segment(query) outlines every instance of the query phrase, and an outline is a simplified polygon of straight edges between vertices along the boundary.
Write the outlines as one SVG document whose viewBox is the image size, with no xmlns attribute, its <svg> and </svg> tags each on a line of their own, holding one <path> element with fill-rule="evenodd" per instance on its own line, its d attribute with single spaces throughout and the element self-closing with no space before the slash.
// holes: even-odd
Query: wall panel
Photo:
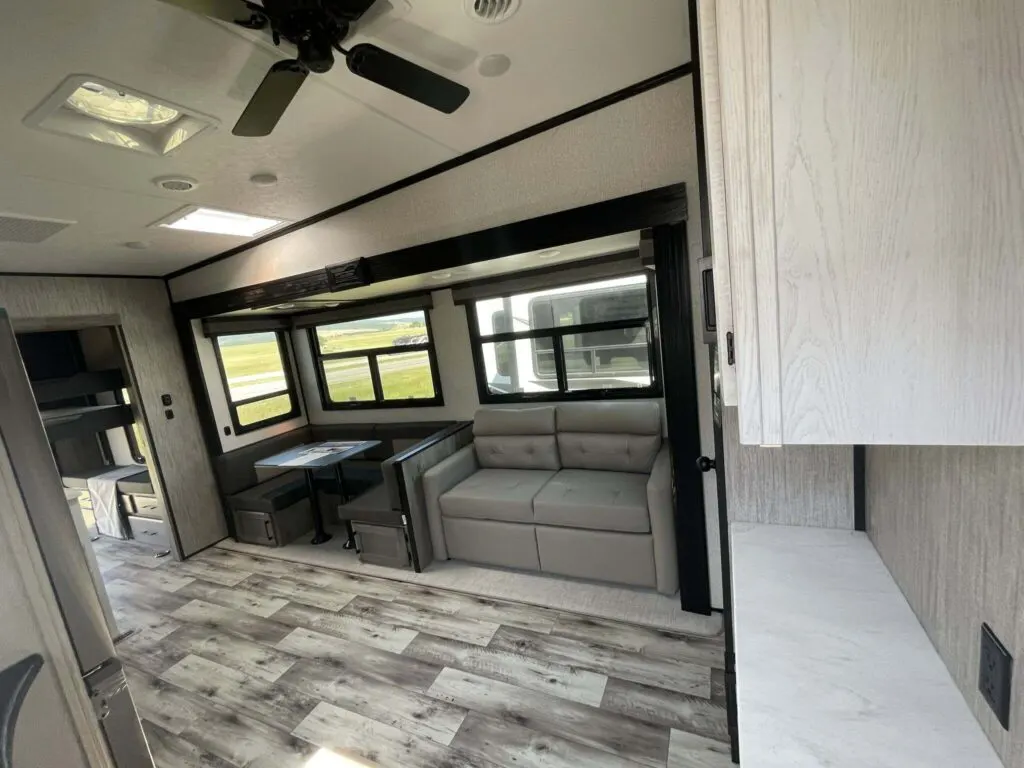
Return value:
<svg viewBox="0 0 1024 768">
<path fill-rule="evenodd" d="M 853 448 L 849 446 L 809 446 L 757 447 L 740 444 L 737 408 L 723 408 L 723 433 L 726 468 L 727 496 L 730 520 L 736 522 L 751 522 L 849 529 L 853 529 Z"/>
<path fill-rule="evenodd" d="M 28 319 L 117 316 L 121 323 L 152 437 L 151 449 L 156 452 L 166 486 L 163 490 L 172 509 L 186 556 L 225 537 L 227 532 L 206 447 L 204 443 L 177 336 L 172 321 L 166 289 L 162 280 L 5 276 L 0 279 L 0 307 L 5 308 L 15 324 Z M 166 420 L 160 397 L 164 393 L 172 395 L 175 418 Z"/>
<path fill-rule="evenodd" d="M 1007 766 L 1024 768 L 1024 687 L 1019 667 L 1015 670 L 1010 732 L 1004 731 L 977 690 L 981 622 L 987 622 L 1018 662 L 1024 647 L 1024 517 L 1019 510 L 1024 493 L 1024 448 L 976 447 L 913 447 L 869 446 L 866 451 L 866 496 L 869 537 L 910 604 L 991 742 Z"/>
</svg>

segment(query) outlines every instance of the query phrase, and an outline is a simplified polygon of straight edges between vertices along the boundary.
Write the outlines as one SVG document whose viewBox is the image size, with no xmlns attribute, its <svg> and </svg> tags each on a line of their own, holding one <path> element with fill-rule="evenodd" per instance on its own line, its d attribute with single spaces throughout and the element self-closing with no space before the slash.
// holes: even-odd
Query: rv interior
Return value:
<svg viewBox="0 0 1024 768">
<path fill-rule="evenodd" d="M 0 527 L 17 580 L 0 626 L 28 626 L 12 612 L 31 602 L 42 649 L 0 628 L 0 706 L 14 676 L 6 733 L 18 756 L 48 766 L 57 747 L 19 708 L 62 712 L 64 765 L 134 768 L 617 766 L 1024 766 L 1024 705 L 1011 660 L 1024 644 L 1017 485 L 1024 413 L 1013 400 L 1024 358 L 1009 340 L 1019 338 L 1021 155 L 1024 12 L 1010 0 L 964 0 L 927 13 L 913 0 L 877 4 L 696 0 L 262 0 L 40 0 L 7 9 L 0 175 L 0 492 L 10 509 Z"/>
</svg>

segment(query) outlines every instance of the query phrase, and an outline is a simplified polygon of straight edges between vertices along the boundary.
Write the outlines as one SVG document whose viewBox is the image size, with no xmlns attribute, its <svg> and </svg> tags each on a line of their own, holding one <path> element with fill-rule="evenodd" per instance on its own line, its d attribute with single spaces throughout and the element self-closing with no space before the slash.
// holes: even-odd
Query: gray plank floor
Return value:
<svg viewBox="0 0 1024 768">
<path fill-rule="evenodd" d="M 721 638 L 696 637 L 534 607 L 212 548 L 184 563 L 156 558 L 139 546 L 101 538 L 94 545 L 120 629 L 136 631 L 117 645 L 158 768 L 306 768 L 322 750 L 349 758 L 343 765 L 391 768 L 545 768 L 580 767 L 724 768 L 730 765 L 723 689 L 724 646 Z"/>
</svg>

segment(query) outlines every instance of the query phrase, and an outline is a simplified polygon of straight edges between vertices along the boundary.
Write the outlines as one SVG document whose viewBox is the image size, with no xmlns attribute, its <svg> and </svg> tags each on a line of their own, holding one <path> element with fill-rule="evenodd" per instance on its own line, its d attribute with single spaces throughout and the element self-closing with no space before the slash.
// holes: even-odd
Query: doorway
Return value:
<svg viewBox="0 0 1024 768">
<path fill-rule="evenodd" d="M 49 324 L 44 321 L 31 321 L 31 327 L 16 327 L 16 341 L 42 421 L 48 445 L 62 483 L 69 513 L 75 523 L 112 637 L 121 634 L 103 584 L 107 573 L 125 561 L 147 562 L 181 554 L 162 490 L 152 481 L 157 469 L 150 446 L 150 433 L 119 324 Z"/>
</svg>

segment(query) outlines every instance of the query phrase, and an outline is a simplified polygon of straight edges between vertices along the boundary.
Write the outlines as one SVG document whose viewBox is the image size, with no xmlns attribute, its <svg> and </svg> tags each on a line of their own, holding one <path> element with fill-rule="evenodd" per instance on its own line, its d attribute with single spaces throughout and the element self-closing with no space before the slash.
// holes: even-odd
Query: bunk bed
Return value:
<svg viewBox="0 0 1024 768">
<path fill-rule="evenodd" d="M 121 402 L 106 404 L 98 403 L 96 396 L 108 393 L 116 394 L 126 387 L 125 376 L 119 368 L 99 371 L 84 371 L 64 378 L 33 381 L 32 385 L 45 431 L 51 444 L 57 441 L 91 437 L 115 429 L 132 426 L 136 420 L 131 406 Z M 88 493 L 98 477 L 105 474 L 122 475 L 111 480 L 116 484 L 115 504 L 126 536 L 147 544 L 165 549 L 171 546 L 170 533 L 163 504 L 155 490 L 148 469 L 140 465 L 104 464 L 83 469 L 60 468 L 64 487 L 79 491 L 83 510 L 92 513 L 94 502 Z"/>
</svg>

